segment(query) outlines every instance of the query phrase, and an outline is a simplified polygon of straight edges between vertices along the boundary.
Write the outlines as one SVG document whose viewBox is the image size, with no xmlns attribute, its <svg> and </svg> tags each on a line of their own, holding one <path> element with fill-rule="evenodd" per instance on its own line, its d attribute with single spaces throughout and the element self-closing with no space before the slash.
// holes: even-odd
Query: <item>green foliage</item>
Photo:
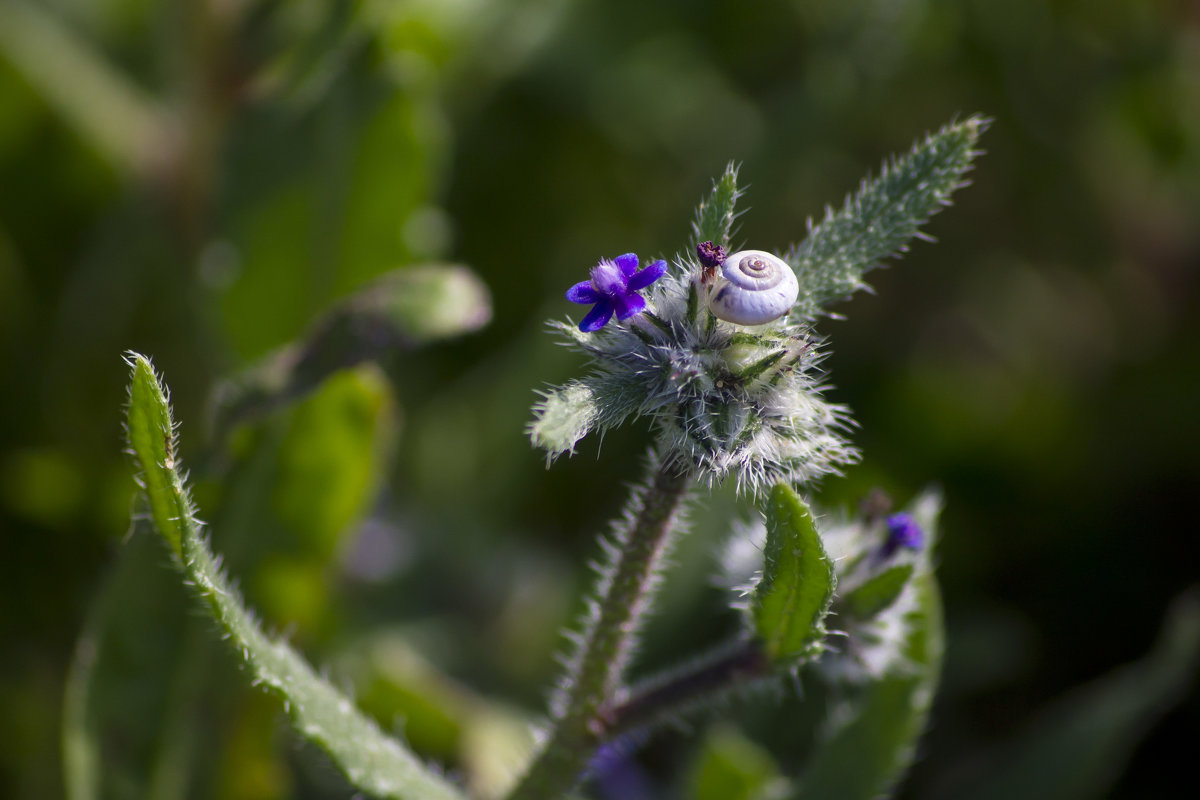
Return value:
<svg viewBox="0 0 1200 800">
<path fill-rule="evenodd" d="M 914 564 L 901 564 L 889 568 L 875 575 L 844 593 L 839 599 L 839 603 L 847 614 L 855 619 L 862 620 L 874 618 L 896 602 L 914 572 Z"/>
<path fill-rule="evenodd" d="M 755 630 L 764 643 L 771 660 L 784 661 L 811 654 L 814 646 L 825 633 L 824 619 L 829 610 L 836 584 L 834 564 L 825 551 L 809 508 L 790 487 L 780 483 L 772 491 L 766 503 L 767 535 L 762 576 L 752 595 L 750 608 Z"/>
<path fill-rule="evenodd" d="M 96 150 L 122 168 L 143 171 L 152 166 L 152 154 L 166 144 L 163 110 L 133 82 L 112 67 L 91 44 L 77 35 L 52 12 L 40 4 L 19 0 L 7 0 L 0 4 L 0 50 L 83 135 Z"/>
<path fill-rule="evenodd" d="M 181 558 L 185 526 L 192 513 L 190 497 L 183 484 L 176 460 L 176 434 L 166 394 L 157 382 L 148 361 L 134 353 L 128 362 L 134 371 L 130 384 L 126 426 L 129 445 L 140 470 L 143 491 L 154 526 L 164 538 L 176 558 Z"/>
<path fill-rule="evenodd" d="M 794 797 L 805 800 L 871 800 L 887 794 L 910 762 L 916 739 L 923 730 L 925 713 L 915 705 L 924 685 L 921 676 L 889 675 L 872 684 L 865 697 L 855 704 L 853 719 L 841 726 L 810 760 L 810 767 L 800 778 L 800 790 Z"/>
<path fill-rule="evenodd" d="M 462 266 L 428 265 L 396 270 L 342 301 L 316 321 L 302 340 L 288 345 L 219 390 L 214 425 L 219 435 L 238 423 L 258 417 L 312 390 L 331 374 L 354 365 L 478 329 L 490 320 L 491 310 L 488 290 L 474 274 Z"/>
<path fill-rule="evenodd" d="M 1147 655 L 1098 679 L 1051 703 L 1018 738 L 990 755 L 968 780 L 956 782 L 951 789 L 936 796 L 950 800 L 1006 800 L 1017 796 L 1031 800 L 1088 800 L 1104 797 L 1151 727 L 1195 685 L 1200 663 L 1200 595 L 1194 590 L 1176 600 L 1164 621 L 1158 642 Z"/>
<path fill-rule="evenodd" d="M 162 536 L 172 546 L 192 593 L 203 600 L 252 673 L 254 681 L 276 694 L 286 707 L 298 732 L 324 748 L 356 787 L 379 796 L 407 800 L 442 798 L 452 800 L 462 797 L 449 783 L 420 764 L 398 741 L 383 734 L 376 725 L 355 709 L 349 700 L 325 681 L 285 642 L 268 637 L 250 615 L 221 571 L 205 540 L 174 458 L 174 431 L 165 394 L 148 360 L 138 354 L 131 354 L 130 444 L 149 491 L 151 487 L 167 487 L 160 492 L 171 494 L 171 503 L 152 505 L 152 520 Z M 179 509 L 177 518 L 165 515 L 160 508 Z"/>
<path fill-rule="evenodd" d="M 768 752 L 729 726 L 717 725 L 708 732 L 686 778 L 686 800 L 768 800 L 780 796 L 785 783 L 778 766 Z"/>
<path fill-rule="evenodd" d="M 204 668 L 191 643 L 199 621 L 187 617 L 192 605 L 177 577 L 162 568 L 163 550 L 148 521 L 140 521 L 121 551 L 88 615 L 85 627 L 76 645 L 63 706 L 63 743 L 65 790 L 68 800 L 100 800 L 104 798 L 136 796 L 161 800 L 180 796 L 167 791 L 170 777 L 186 780 L 193 774 L 184 749 L 177 746 L 175 711 L 179 713 L 178 691 L 196 677 L 193 670 Z"/>
<path fill-rule="evenodd" d="M 357 690 L 358 706 L 377 719 L 403 718 L 405 739 L 417 751 L 448 763 L 457 763 L 472 797 L 496 798 L 511 785 L 534 745 L 532 719 L 517 709 L 491 702 L 439 670 L 413 643 L 414 631 L 387 627 L 363 640 L 356 640 L 335 663 L 339 673 L 351 678 Z"/>
<path fill-rule="evenodd" d="M 936 538 L 938 499 L 928 494 L 916 502 L 913 512 L 926 535 L 926 544 L 901 597 L 882 610 L 885 617 L 873 623 L 876 636 L 890 629 L 887 639 L 876 646 L 887 651 L 870 669 L 878 670 L 843 688 L 845 699 L 830 714 L 826 729 L 814 752 L 810 753 L 799 778 L 797 798 L 808 800 L 872 800 L 886 794 L 897 784 L 914 757 L 918 740 L 924 729 L 940 675 L 944 649 L 942 609 L 939 587 L 932 572 L 931 551 Z M 870 637 L 873 631 L 864 629 L 858 636 Z"/>
<path fill-rule="evenodd" d="M 884 260 L 905 250 L 907 242 L 919 234 L 920 227 L 935 213 L 949 203 L 949 196 L 964 184 L 963 177 L 977 153 L 976 144 L 988 121 L 974 115 L 963 122 L 953 123 L 915 145 L 909 154 L 884 165 L 879 177 L 864 182 L 858 193 L 848 198 L 840 211 L 827 210 L 825 219 L 814 228 L 810 220 L 810 235 L 784 257 L 797 272 L 801 294 L 791 313 L 796 320 L 814 318 L 823 307 L 867 286 L 861 276 Z"/>
<path fill-rule="evenodd" d="M 335 553 L 340 537 L 366 514 L 377 495 L 378 486 L 397 441 L 397 412 L 386 378 L 377 370 L 361 369 L 343 372 L 326 381 L 294 412 L 278 452 L 279 472 L 271 500 L 278 517 L 296 537 L 307 544 L 320 564 L 326 563 Z"/>
<path fill-rule="evenodd" d="M 945 782 L 1031 713 L 1019 700 L 1065 692 L 1073 676 L 1101 675 L 1196 572 L 1185 552 L 1195 513 L 1182 486 L 1195 484 L 1200 317 L 1187 265 L 1198 263 L 1200 118 L 1195 111 L 1195 20 L 1188 3 L 921 2 L 710 4 L 680 27 L 646 4 L 485 1 L 154 3 L 143 0 L 4 0 L 0 11 L 0 279 L 0 385 L 6 406 L 0 442 L 0 608 L 13 609 L 0 626 L 0 796 L 31 800 L 60 796 L 56 710 L 67 651 L 106 565 L 123 572 L 129 469 L 111 443 L 124 384 L 111 356 L 133 345 L 171 368 L 174 406 L 189 423 L 193 482 L 225 564 L 273 626 L 290 625 L 304 610 L 274 589 L 282 569 L 328 584 L 303 598 L 327 616 L 320 633 L 300 622 L 293 640 L 330 659 L 346 635 L 403 621 L 426 655 L 534 707 L 559 625 L 585 573 L 582 537 L 601 528 L 614 488 L 644 444 L 626 432 L 604 437 L 600 462 L 573 464 L 546 477 L 517 433 L 532 385 L 570 377 L 568 356 L 537 335 L 537 320 L 566 308 L 560 294 L 598 254 L 679 246 L 680 201 L 694 195 L 704 172 L 738 154 L 755 209 L 734 237 L 786 236 L 913 132 L 978 104 L 996 115 L 977 183 L 962 206 L 925 229 L 943 241 L 900 269 L 867 277 L 888 291 L 838 334 L 831 378 L 870 433 L 869 464 L 823 486 L 826 507 L 851 506 L 879 483 L 899 495 L 936 476 L 956 512 L 946 602 L 962 626 L 960 655 L 923 754 L 920 795 Z M 232 439 L 235 474 L 218 485 L 199 421 L 210 385 L 299 333 L 318 310 L 384 269 L 445 256 L 448 243 L 483 269 L 503 315 L 496 333 L 393 369 L 417 443 L 396 451 L 379 522 L 398 529 L 402 556 L 385 581 L 365 581 L 338 561 L 296 569 L 272 507 L 282 414 Z M 215 711 L 246 700 L 224 673 L 188 716 L 204 755 L 188 786 L 193 798 L 342 797 L 350 793 L 311 754 L 279 741 L 268 695 L 235 718 Z M 720 622 L 697 629 L 708 561 L 676 558 L 659 619 L 642 651 L 646 666 L 678 660 Z M 1165 717 L 1152 754 L 1141 753 L 1103 795 L 1138 798 L 1187 784 L 1194 714 Z M 167 628 L 132 626 L 125 639 L 162 645 L 107 671 L 113 693 L 170 682 L 189 649 L 174 650 L 183 617 L 161 614 Z M 164 705 L 116 703 L 98 731 L 105 770 L 157 737 Z M 711 551 L 733 501 L 722 493 L 695 521 L 687 552 Z M 141 571 L 128 572 L 149 606 L 171 607 L 149 579 L 175 580 L 156 540 Z M 71 40 L 39 38 L 12 20 L 23 8 L 55 21 Z M 656 768 L 681 763 L 684 738 L 664 737 L 640 760 Z M 142 109 L 96 87 L 94 75 L 116 75 Z M 757 739 L 776 746 L 797 723 L 784 717 Z M 100 634 L 97 670 L 123 651 Z M 373 710 L 386 728 L 397 715 L 386 703 Z M 1002 728 L 979 707 L 1006 707 Z"/>
<path fill-rule="evenodd" d="M 133 795 L 166 800 L 188 794 L 230 796 L 230 772 L 242 770 L 280 788 L 295 779 L 278 766 L 280 742 L 275 732 L 275 709 L 256 701 L 211 632 L 211 622 L 197 617 L 176 574 L 162 569 L 162 550 L 147 519 L 119 552 L 117 568 L 107 578 L 78 646 L 64 710 L 65 779 L 71 800 Z M 345 548 L 347 536 L 375 502 L 379 478 L 395 451 L 397 414 L 388 384 L 376 368 L 363 366 L 334 375 L 288 412 L 235 442 L 242 459 L 233 469 L 217 517 L 226 563 L 245 571 L 247 582 L 268 619 L 285 620 L 297 637 L 309 640 L 321 635 L 337 612 L 329 607 L 329 561 Z M 405 731 L 415 744 L 426 728 L 422 719 L 410 717 Z M 402 706 L 375 707 L 378 719 L 391 719 Z M 221 726 L 250 741 L 215 736 Z"/>
<path fill-rule="evenodd" d="M 724 173 L 713 182 L 713 188 L 709 196 L 701 202 L 696 211 L 693 227 L 693 232 L 696 244 L 707 241 L 711 241 L 725 248 L 729 248 L 733 224 L 738 216 L 735 212 L 736 204 L 742 193 L 737 184 L 738 167 L 732 162 L 726 166 Z"/>
</svg>

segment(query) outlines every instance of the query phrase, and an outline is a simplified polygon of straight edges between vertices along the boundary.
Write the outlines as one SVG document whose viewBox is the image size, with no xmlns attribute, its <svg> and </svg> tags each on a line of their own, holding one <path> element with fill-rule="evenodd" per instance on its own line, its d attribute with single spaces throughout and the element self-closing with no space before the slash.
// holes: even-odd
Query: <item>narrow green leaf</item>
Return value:
<svg viewBox="0 0 1200 800">
<path fill-rule="evenodd" d="M 797 797 L 806 800 L 873 800 L 888 793 L 898 783 L 914 757 L 917 742 L 924 729 L 940 675 L 944 649 L 942 611 L 939 589 L 932 571 L 931 549 L 936 540 L 940 497 L 929 492 L 913 503 L 912 512 L 926 535 L 926 545 L 913 565 L 913 572 L 898 596 L 859 632 L 850 635 L 867 635 L 870 625 L 878 632 L 889 631 L 876 642 L 858 641 L 858 656 L 842 655 L 862 660 L 879 671 L 839 690 L 846 698 L 843 705 L 829 716 L 833 725 L 827 729 L 801 772 Z M 868 656 L 867 650 L 881 651 Z"/>
<path fill-rule="evenodd" d="M 160 153 L 165 142 L 165 115 L 145 93 L 53 15 L 44 5 L 23 0 L 0 1 L 0 51 L 62 116 L 70 122 L 97 151 L 122 168 L 140 172 L 152 166 L 152 156 Z"/>
<path fill-rule="evenodd" d="M 842 299 L 865 286 L 863 275 L 886 259 L 901 252 L 930 217 L 948 203 L 952 192 L 965 184 L 963 178 L 977 153 L 976 143 L 989 122 L 975 115 L 961 122 L 951 124 L 915 145 L 909 154 L 885 164 L 878 178 L 865 181 L 857 194 L 850 196 L 839 211 L 828 210 L 825 218 L 815 229 L 810 221 L 810 234 L 801 244 L 792 248 L 784 258 L 796 270 L 800 285 L 800 296 L 791 313 L 794 319 L 807 319 L 816 316 L 826 304 Z"/>
<path fill-rule="evenodd" d="M 943 649 L 940 595 L 932 574 L 923 572 L 912 577 L 912 585 L 916 592 L 916 609 L 906 614 L 908 635 L 904 643 L 905 665 L 869 683 L 844 712 L 836 715 L 840 723 L 811 756 L 799 782 L 800 791 L 794 796 L 803 800 L 874 800 L 888 793 L 896 784 L 914 757 L 916 744 L 924 729 L 939 675 Z"/>
<path fill-rule="evenodd" d="M 1089 800 L 1107 796 L 1113 784 L 1153 725 L 1189 692 L 1200 669 L 1200 597 L 1194 589 L 1171 607 L 1158 641 L 1150 653 L 1053 702 L 1023 735 L 988 758 L 970 777 L 948 787 L 936 796 L 958 800 L 1005 800 L 1016 797 L 1031 800 Z"/>
<path fill-rule="evenodd" d="M 789 353 L 785 350 L 780 350 L 766 356 L 751 364 L 736 373 L 736 377 L 745 384 L 747 384 L 754 380 L 783 360 Z"/>
<path fill-rule="evenodd" d="M 737 216 L 735 212 L 736 204 L 741 195 L 737 185 L 738 167 L 731 162 L 727 165 L 723 174 L 714 181 L 713 189 L 709 196 L 701 202 L 697 209 L 693 229 L 696 243 L 711 241 L 728 249 L 733 224 Z"/>
<path fill-rule="evenodd" d="M 176 463 L 176 440 L 167 397 L 159 385 L 149 361 L 140 355 L 130 354 L 128 362 L 133 369 L 127 418 L 127 434 L 130 447 L 140 469 L 139 475 L 153 522 L 178 559 L 182 554 L 181 545 L 185 523 L 191 514 L 190 499 L 183 486 Z"/>
<path fill-rule="evenodd" d="M 717 725 L 710 731 L 686 778 L 686 800 L 764 800 L 779 796 L 785 781 L 771 754 L 732 727 Z"/>
<path fill-rule="evenodd" d="M 824 618 L 828 611 L 836 583 L 833 563 L 825 551 L 808 506 L 786 484 L 778 484 L 772 490 L 766 508 L 767 541 L 765 546 L 763 575 L 752 595 L 751 611 L 756 631 L 763 640 L 769 656 L 775 661 L 803 656 L 824 632 Z"/>
<path fill-rule="evenodd" d="M 354 707 L 350 700 L 324 680 L 286 643 L 267 636 L 242 603 L 236 591 L 221 572 L 203 534 L 174 458 L 173 433 L 166 396 L 146 357 L 130 353 L 129 360 L 133 372 L 129 413 L 131 445 L 147 486 L 166 487 L 161 491 L 171 494 L 170 503 L 159 503 L 162 508 L 179 510 L 179 517 L 167 517 L 153 510 L 152 517 L 162 536 L 172 545 L 192 593 L 203 600 L 252 673 L 254 682 L 267 688 L 284 703 L 298 732 L 327 751 L 353 785 L 370 794 L 401 800 L 462 800 L 462 795 L 443 778 L 426 768 L 398 741 L 382 733 L 377 726 Z M 165 440 L 168 458 L 161 458 Z"/>
<path fill-rule="evenodd" d="M 913 573 L 915 568 L 913 564 L 901 564 L 887 569 L 864 582 L 839 598 L 839 602 L 846 614 L 857 620 L 864 620 L 873 618 L 893 604 L 899 597 Z"/>
<path fill-rule="evenodd" d="M 410 350 L 435 341 L 469 332 L 487 324 L 491 314 L 490 297 L 484 284 L 467 268 L 454 265 L 429 265 L 400 269 L 386 275 L 343 301 L 321 317 L 301 340 L 278 351 L 236 379 L 218 388 L 214 428 L 219 438 L 235 424 L 262 415 L 309 392 L 331 374 L 395 351 Z"/>
<path fill-rule="evenodd" d="M 863 701 L 856 706 L 854 719 L 839 729 L 837 735 L 822 746 L 799 783 L 803 789 L 794 797 L 805 800 L 874 800 L 884 795 L 910 758 L 904 754 L 923 729 L 923 715 L 914 714 L 913 699 L 922 682 L 919 676 L 892 675 L 882 679 L 870 687 Z"/>
<path fill-rule="evenodd" d="M 171 724 L 169 699 L 192 626 L 179 624 L 190 608 L 190 601 L 176 577 L 162 569 L 162 545 L 146 535 L 150 522 L 143 520 L 135 524 L 135 532 L 121 548 L 114 565 L 89 608 L 84 628 L 76 645 L 64 696 L 63 719 L 63 757 L 65 793 L 68 800 L 93 800 L 121 796 L 151 797 L 151 786 Z M 192 773 L 188 766 L 176 762 L 176 774 L 186 781 Z M 130 681 L 130 673 L 138 673 L 139 680 Z"/>
</svg>

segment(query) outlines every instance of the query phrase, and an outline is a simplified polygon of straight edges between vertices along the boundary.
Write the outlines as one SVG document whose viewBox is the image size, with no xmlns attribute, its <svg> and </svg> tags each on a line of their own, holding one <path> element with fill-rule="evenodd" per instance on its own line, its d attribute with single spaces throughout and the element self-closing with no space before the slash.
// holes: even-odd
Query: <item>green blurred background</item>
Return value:
<svg viewBox="0 0 1200 800">
<path fill-rule="evenodd" d="M 750 189 L 739 237 L 749 247 L 782 249 L 886 157 L 953 118 L 980 111 L 994 119 L 970 187 L 928 228 L 938 244 L 919 243 L 819 330 L 831 339 L 831 396 L 855 409 L 863 464 L 820 488 L 821 502 L 848 507 L 878 485 L 902 502 L 933 481 L 947 496 L 941 562 L 949 641 L 944 687 L 905 797 L 967 797 L 1009 742 L 1024 741 L 1056 699 L 1146 653 L 1172 600 L 1196 580 L 1200 428 L 1200 9 L 1187 0 L 811 0 L 763 3 L 606 0 L 449 0 L 342 2 L 250 0 L 0 0 L 0 618 L 0 797 L 61 796 L 60 718 L 71 650 L 122 549 L 134 488 L 120 430 L 127 348 L 151 355 L 170 385 L 203 512 L 251 602 L 387 722 L 403 714 L 411 740 L 427 754 L 466 761 L 478 736 L 482 695 L 504 703 L 493 729 L 511 731 L 514 710 L 540 711 L 562 625 L 577 612 L 597 534 L 633 478 L 646 430 L 634 426 L 547 470 L 522 433 L 536 389 L 572 376 L 581 362 L 546 336 L 542 320 L 574 312 L 561 293 L 600 257 L 670 255 L 685 247 L 692 208 L 729 159 Z M 224 446 L 206 438 L 214 383 L 298 336 L 321 309 L 385 271 L 434 259 L 470 264 L 493 293 L 493 321 L 479 333 L 395 358 L 332 386 L 313 400 L 360 415 L 380 482 L 357 476 L 343 515 L 309 525 L 286 470 L 307 468 L 295 449 L 314 404 L 286 412 Z M 218 646 L 201 661 L 210 671 L 189 721 L 192 797 L 346 797 L 332 769 L 286 736 L 269 701 L 240 687 L 236 667 Z M 1200 740 L 1200 699 L 1157 697 L 1136 726 L 1122 726 L 1129 759 L 1105 757 L 1090 797 L 1173 797 Z M 719 634 L 729 619 L 710 580 L 732 499 L 721 493 L 683 547 L 643 661 L 657 664 Z M 136 681 L 149 664 L 187 662 L 165 631 L 204 626 L 155 568 L 132 596 L 114 600 L 138 645 L 159 648 L 121 672 Z M 690 763 L 697 738 L 665 734 L 638 758 L 648 782 Z M 169 713 L 113 700 L 115 717 Z M 270 493 L 269 509 L 237 510 Z"/>
</svg>

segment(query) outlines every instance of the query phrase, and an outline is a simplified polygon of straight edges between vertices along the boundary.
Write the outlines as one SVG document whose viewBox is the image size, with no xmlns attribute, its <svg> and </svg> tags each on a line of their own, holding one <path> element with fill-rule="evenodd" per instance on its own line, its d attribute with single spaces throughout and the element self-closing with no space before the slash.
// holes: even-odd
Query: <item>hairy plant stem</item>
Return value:
<svg viewBox="0 0 1200 800">
<path fill-rule="evenodd" d="M 662 562 L 669 549 L 677 514 L 693 481 L 689 470 L 651 455 L 649 482 L 633 491 L 626 523 L 620 526 L 610 546 L 611 564 L 600 573 L 595 604 L 575 657 L 570 663 L 561 695 L 553 710 L 554 724 L 542 748 L 510 796 L 510 800 L 559 800 L 579 781 L 596 749 L 604 742 L 610 725 L 605 711 L 617 693 L 635 642 L 635 635 L 646 612 Z"/>
<path fill-rule="evenodd" d="M 713 702 L 731 692 L 771 677 L 774 673 L 769 657 L 758 639 L 738 638 L 682 666 L 630 688 L 618 701 L 606 710 L 604 716 L 607 722 L 606 738 L 613 738 L 676 719 L 682 714 L 700 704 Z"/>
</svg>

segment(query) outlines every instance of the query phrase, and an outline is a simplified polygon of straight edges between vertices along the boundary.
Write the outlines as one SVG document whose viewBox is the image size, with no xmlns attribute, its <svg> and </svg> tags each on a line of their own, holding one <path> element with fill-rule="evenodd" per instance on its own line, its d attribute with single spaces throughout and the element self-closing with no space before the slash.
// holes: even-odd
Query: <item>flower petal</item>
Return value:
<svg viewBox="0 0 1200 800">
<path fill-rule="evenodd" d="M 633 253 L 629 253 L 618 256 L 614 259 L 614 263 L 619 267 L 626 278 L 630 277 L 637 271 L 639 264 L 638 257 Z"/>
<path fill-rule="evenodd" d="M 635 293 L 630 293 L 614 299 L 614 304 L 616 313 L 618 320 L 625 320 L 645 310 L 646 306 L 646 302 L 644 298 Z"/>
<path fill-rule="evenodd" d="M 593 332 L 598 330 L 604 326 L 609 321 L 613 314 L 613 305 L 607 301 L 603 301 L 596 304 L 588 313 L 579 324 L 579 329 L 584 332 Z"/>
<path fill-rule="evenodd" d="M 667 269 L 667 262 L 664 260 L 658 260 L 636 274 L 629 278 L 628 287 L 631 290 L 638 290 L 643 289 L 650 285 L 662 277 L 665 273 Z"/>
<path fill-rule="evenodd" d="M 597 292 L 590 281 L 583 281 L 571 287 L 566 293 L 566 299 L 574 303 L 589 304 L 599 302 L 603 297 Z"/>
</svg>

